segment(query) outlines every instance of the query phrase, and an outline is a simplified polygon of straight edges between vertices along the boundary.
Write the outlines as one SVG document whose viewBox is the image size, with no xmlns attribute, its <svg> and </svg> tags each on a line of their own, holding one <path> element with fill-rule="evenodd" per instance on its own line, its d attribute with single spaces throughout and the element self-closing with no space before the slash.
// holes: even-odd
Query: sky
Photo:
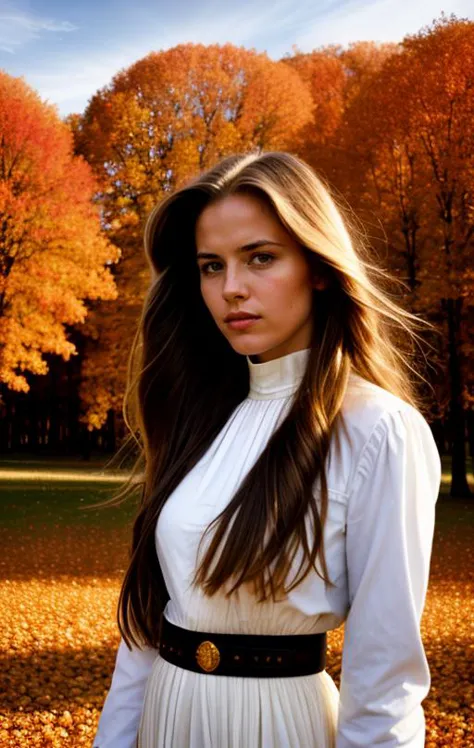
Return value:
<svg viewBox="0 0 474 748">
<path fill-rule="evenodd" d="M 293 44 L 304 52 L 333 43 L 345 46 L 354 41 L 369 40 L 381 42 L 401 41 L 405 35 L 415 33 L 444 13 L 474 20 L 474 0 L 240 0 L 236 3 L 217 0 L 79 0 L 0 0 L 0 68 L 16 77 L 22 77 L 45 101 L 56 105 L 61 118 L 72 112 L 82 113 L 96 91 L 111 82 L 113 75 L 153 51 L 167 49 L 181 43 L 191 42 L 207 44 L 228 42 L 267 53 L 275 61 L 292 52 Z"/>
</svg>

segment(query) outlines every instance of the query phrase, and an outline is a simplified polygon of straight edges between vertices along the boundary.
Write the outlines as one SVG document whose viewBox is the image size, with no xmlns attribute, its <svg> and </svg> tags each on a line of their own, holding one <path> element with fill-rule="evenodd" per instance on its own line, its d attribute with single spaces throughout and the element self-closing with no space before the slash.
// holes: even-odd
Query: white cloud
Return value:
<svg viewBox="0 0 474 748">
<path fill-rule="evenodd" d="M 136 60 L 138 56 L 120 53 L 106 55 L 101 55 L 91 60 L 89 55 L 86 62 L 83 57 L 76 60 L 71 58 L 66 65 L 62 63 L 58 65 L 60 72 L 54 72 L 34 73 L 27 76 L 27 83 L 37 90 L 42 98 L 61 105 L 74 100 L 83 100 L 84 104 L 97 90 L 110 82 L 112 78 L 121 68 L 126 67 Z M 67 111 L 79 111 L 67 107 Z"/>
<path fill-rule="evenodd" d="M 317 47 L 334 43 L 346 45 L 353 41 L 368 40 L 383 42 L 402 40 L 405 35 L 415 33 L 425 26 L 429 26 L 435 18 L 439 18 L 443 10 L 447 16 L 453 13 L 459 17 L 473 17 L 471 0 L 446 0 L 438 5 L 438 0 L 377 0 L 366 1 L 362 0 L 343 7 L 337 7 L 323 16 L 307 30 L 301 32 L 295 40 L 296 45 L 303 51 L 310 51 Z"/>
<path fill-rule="evenodd" d="M 195 18 L 186 24 L 176 22 L 160 28 L 160 33 L 144 39 L 142 33 L 139 39 L 132 41 L 127 37 L 127 44 L 119 43 L 116 50 L 98 52 L 93 55 L 82 53 L 76 57 L 55 58 L 53 72 L 41 69 L 26 75 L 27 82 L 38 91 L 42 98 L 59 105 L 61 116 L 73 111 L 82 111 L 96 91 L 109 83 L 115 74 L 151 52 L 169 48 L 181 43 L 192 42 L 205 44 L 230 42 L 239 45 L 249 45 L 259 34 L 268 22 L 269 13 L 261 8 L 253 16 L 246 8 L 230 10 L 226 16 L 201 18 L 196 24 Z M 281 0 L 275 7 L 276 11 L 291 7 L 291 0 Z"/>
<path fill-rule="evenodd" d="M 6 52 L 13 54 L 26 45 L 32 40 L 40 38 L 43 32 L 69 32 L 77 30 L 77 27 L 67 21 L 60 21 L 49 18 L 41 18 L 32 13 L 26 8 L 22 9 L 14 6 L 8 2 L 2 2 L 0 5 L 0 50 Z"/>
</svg>

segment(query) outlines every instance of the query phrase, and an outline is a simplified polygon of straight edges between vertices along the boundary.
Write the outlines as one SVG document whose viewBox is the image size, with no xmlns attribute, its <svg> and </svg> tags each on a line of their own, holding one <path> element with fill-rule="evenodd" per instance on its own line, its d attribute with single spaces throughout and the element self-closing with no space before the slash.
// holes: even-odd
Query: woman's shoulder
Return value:
<svg viewBox="0 0 474 748">
<path fill-rule="evenodd" d="M 350 450 L 353 464 L 358 462 L 358 459 L 367 447 L 373 443 L 374 450 L 382 440 L 384 435 L 393 430 L 401 431 L 412 428 L 427 432 L 429 427 L 423 415 L 409 403 L 380 386 L 375 384 L 352 372 L 341 410 L 343 423 L 342 438 Z"/>
<path fill-rule="evenodd" d="M 408 414 L 419 413 L 412 405 L 384 388 L 365 379 L 353 371 L 350 375 L 347 389 L 342 408 L 344 417 L 349 421 L 364 428 L 371 428 L 380 418 L 384 414 L 400 412 Z"/>
<path fill-rule="evenodd" d="M 329 486 L 335 489 L 339 497 L 348 505 L 350 496 L 356 495 L 360 485 L 366 486 L 360 500 L 366 501 L 373 488 L 375 502 L 383 502 L 383 492 L 391 490 L 390 485 L 401 497 L 403 481 L 418 471 L 423 475 L 424 486 L 428 486 L 426 495 L 436 497 L 438 493 L 441 476 L 441 460 L 431 429 L 423 415 L 412 405 L 381 387 L 368 381 L 352 373 L 341 411 L 343 428 L 338 429 L 336 442 L 340 449 L 331 450 Z M 412 487 L 421 486 L 419 477 L 413 478 Z"/>
</svg>

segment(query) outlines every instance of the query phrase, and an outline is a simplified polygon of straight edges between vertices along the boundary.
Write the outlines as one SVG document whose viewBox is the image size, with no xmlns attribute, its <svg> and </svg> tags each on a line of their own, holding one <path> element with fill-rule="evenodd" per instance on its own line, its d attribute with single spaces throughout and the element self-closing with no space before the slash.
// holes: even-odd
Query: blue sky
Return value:
<svg viewBox="0 0 474 748">
<path fill-rule="evenodd" d="M 0 0 L 0 67 L 13 76 L 21 76 L 46 100 L 57 105 L 61 116 L 74 112 L 82 112 L 91 96 L 101 87 L 109 83 L 115 73 L 154 50 L 165 49 L 184 42 L 221 43 L 229 42 L 267 52 L 272 59 L 279 59 L 296 45 L 304 52 L 331 43 L 347 44 L 356 40 L 396 41 L 428 24 L 443 12 L 474 19 L 474 0 L 242 0 L 233 3 L 217 0 L 79 0 Z"/>
</svg>

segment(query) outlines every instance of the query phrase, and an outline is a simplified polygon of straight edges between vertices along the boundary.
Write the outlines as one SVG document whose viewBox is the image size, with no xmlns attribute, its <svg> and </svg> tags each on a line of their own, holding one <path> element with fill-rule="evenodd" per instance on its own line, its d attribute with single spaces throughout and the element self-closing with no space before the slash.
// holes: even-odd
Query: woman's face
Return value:
<svg viewBox="0 0 474 748">
<path fill-rule="evenodd" d="M 211 204 L 201 213 L 197 222 L 195 236 L 203 299 L 218 327 L 236 352 L 253 357 L 253 361 L 264 362 L 310 346 L 312 327 L 312 289 L 325 286 L 322 281 L 312 281 L 309 265 L 302 249 L 282 225 L 274 213 L 262 199 L 244 194 L 236 194 L 221 199 Z M 245 312 L 257 316 L 251 322 L 233 324 L 226 320 L 227 314 Z"/>
</svg>

